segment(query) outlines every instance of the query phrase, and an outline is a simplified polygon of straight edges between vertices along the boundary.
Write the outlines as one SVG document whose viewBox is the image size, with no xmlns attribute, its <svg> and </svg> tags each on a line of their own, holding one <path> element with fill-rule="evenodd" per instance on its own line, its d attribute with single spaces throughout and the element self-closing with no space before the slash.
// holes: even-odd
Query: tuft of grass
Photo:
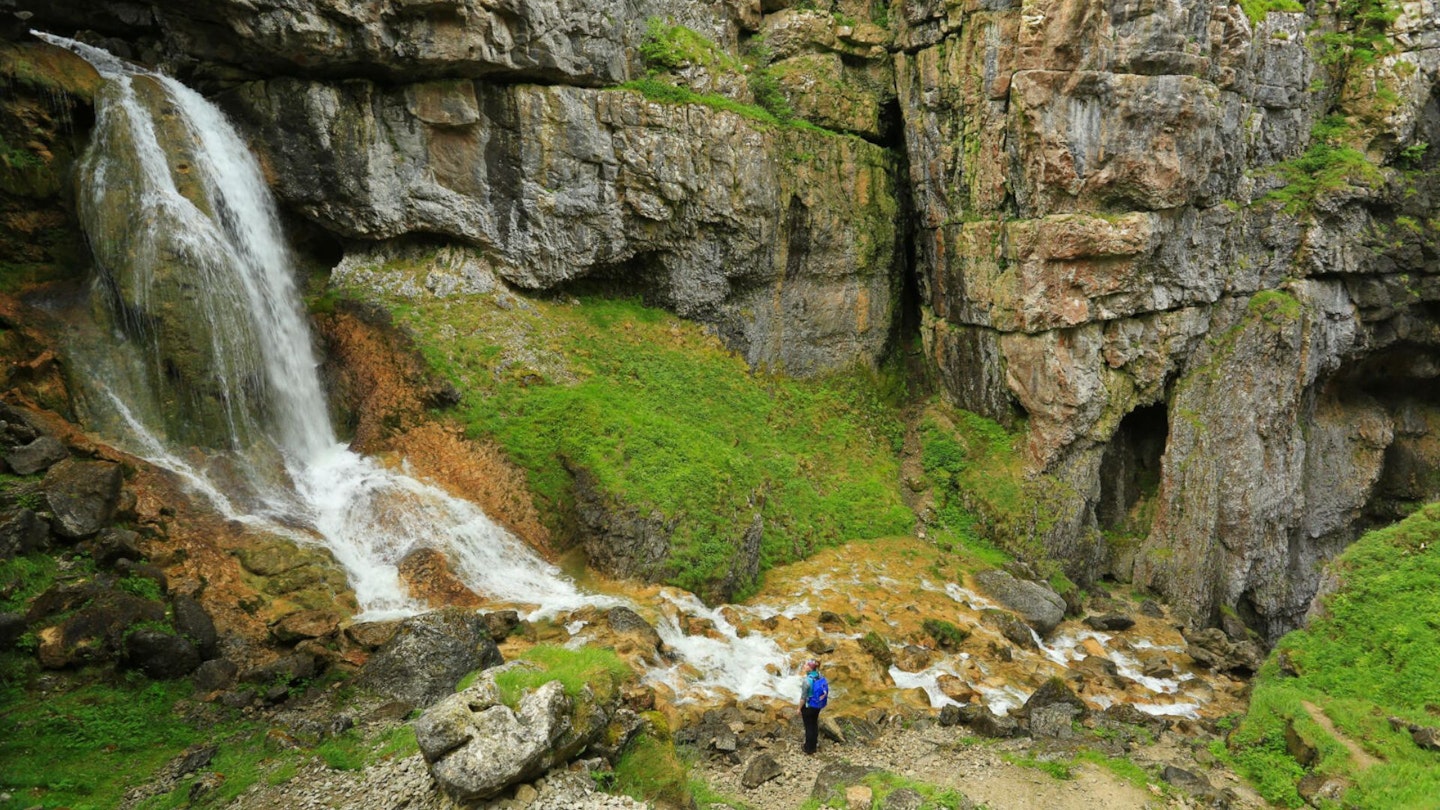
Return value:
<svg viewBox="0 0 1440 810">
<path fill-rule="evenodd" d="M 391 303 L 397 321 L 407 326 L 430 365 L 464 394 L 457 414 L 473 436 L 494 438 L 524 471 L 558 532 L 564 533 L 566 515 L 573 515 L 573 470 L 585 470 L 603 496 L 663 524 L 670 532 L 670 556 L 656 569 L 635 574 L 681 586 L 708 599 L 744 598 L 758 583 L 731 582 L 728 594 L 717 589 L 730 575 L 736 544 L 758 513 L 762 519 L 761 570 L 852 540 L 909 534 L 914 518 L 901 497 L 895 447 L 901 442 L 898 371 L 859 369 L 820 380 L 797 380 L 755 372 L 695 324 L 634 301 L 584 296 L 576 305 L 539 301 L 504 312 L 479 300 L 464 307 L 433 299 Z"/>
<path fill-rule="evenodd" d="M 948 621 L 936 619 L 925 619 L 922 623 L 922 629 L 936 641 L 937 645 L 943 649 L 952 650 L 957 649 L 968 638 L 969 633 Z"/>
<path fill-rule="evenodd" d="M 566 694 L 573 699 L 579 697 L 587 684 L 601 701 L 614 694 L 623 683 L 635 677 L 633 670 L 611 649 L 592 646 L 570 649 L 555 645 L 543 644 L 533 647 L 521 655 L 521 659 L 538 665 L 535 669 L 517 667 L 498 674 L 495 679 L 503 701 L 510 706 L 517 706 L 523 693 L 551 681 L 560 681 Z"/>
<path fill-rule="evenodd" d="M 25 555 L 0 560 L 0 611 L 16 611 L 24 609 L 32 599 L 52 586 L 59 570 L 57 561 L 49 555 L 41 552 L 33 552 Z"/>
<path fill-rule="evenodd" d="M 1440 577 L 1440 504 L 1429 504 L 1396 525 L 1366 534 L 1332 563 L 1344 584 L 1325 601 L 1325 613 L 1306 629 L 1285 636 L 1257 675 L 1249 712 L 1228 739 L 1230 760 L 1270 802 L 1283 807 L 1301 807 L 1296 784 L 1306 771 L 1289 753 L 1287 734 L 1302 738 L 1319 752 L 1314 771 L 1348 777 L 1355 786 L 1344 796 L 1344 805 L 1369 808 L 1430 806 L 1440 791 L 1440 758 L 1417 747 L 1407 732 L 1393 730 L 1386 720 L 1393 715 L 1421 725 L 1439 726 L 1429 708 L 1440 704 L 1440 606 L 1440 590 L 1433 586 Z M 1361 769 L 1347 746 L 1313 719 L 1305 703 L 1321 709 L 1341 735 L 1378 759 L 1378 763 Z M 1296 674 L 1288 675 L 1278 663 L 1282 655 Z"/>
<path fill-rule="evenodd" d="M 692 784 L 687 766 L 671 742 L 662 740 L 649 732 L 642 732 L 635 736 L 615 766 L 615 790 L 636 799 L 682 807 L 692 806 L 693 798 Z"/>
<path fill-rule="evenodd" d="M 1075 778 L 1070 764 L 1066 762 L 1057 760 L 1043 760 L 1032 757 L 1008 754 L 1002 754 L 1002 758 L 1014 765 L 1037 770 L 1048 775 L 1057 780 L 1064 781 Z"/>
<path fill-rule="evenodd" d="M 1304 6 L 1295 0 L 1240 0 L 1240 5 L 1252 23 L 1259 23 L 1272 11 L 1285 13 L 1304 12 Z"/>
</svg>

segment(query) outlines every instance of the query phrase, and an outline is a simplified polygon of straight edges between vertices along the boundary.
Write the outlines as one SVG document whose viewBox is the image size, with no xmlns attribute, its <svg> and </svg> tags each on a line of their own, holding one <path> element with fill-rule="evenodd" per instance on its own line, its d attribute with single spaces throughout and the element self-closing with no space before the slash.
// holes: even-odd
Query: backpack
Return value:
<svg viewBox="0 0 1440 810">
<path fill-rule="evenodd" d="M 810 708 L 824 708 L 828 702 L 828 682 L 825 677 L 817 674 L 811 681 L 810 686 L 810 692 L 806 704 Z"/>
</svg>

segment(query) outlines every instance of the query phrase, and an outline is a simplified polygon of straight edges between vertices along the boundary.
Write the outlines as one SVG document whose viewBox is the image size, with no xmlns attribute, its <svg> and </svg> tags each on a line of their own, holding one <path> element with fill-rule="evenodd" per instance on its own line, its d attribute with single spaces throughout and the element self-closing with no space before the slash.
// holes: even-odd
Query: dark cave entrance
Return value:
<svg viewBox="0 0 1440 810">
<path fill-rule="evenodd" d="M 1102 456 L 1100 471 L 1100 496 L 1095 508 L 1096 518 L 1100 528 L 1107 531 L 1125 528 L 1131 511 L 1142 498 L 1153 495 L 1158 489 L 1162 457 L 1168 440 L 1168 422 L 1165 404 L 1158 403 L 1137 408 L 1123 418 Z"/>
</svg>

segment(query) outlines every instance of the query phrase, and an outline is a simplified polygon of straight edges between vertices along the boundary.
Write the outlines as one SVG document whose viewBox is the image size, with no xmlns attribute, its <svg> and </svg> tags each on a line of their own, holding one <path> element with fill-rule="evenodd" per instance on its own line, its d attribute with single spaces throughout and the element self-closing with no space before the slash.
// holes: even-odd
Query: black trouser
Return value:
<svg viewBox="0 0 1440 810">
<path fill-rule="evenodd" d="M 818 719 L 821 708 L 801 707 L 801 714 L 805 733 L 803 751 L 810 754 L 816 753 L 818 738 Z"/>
</svg>

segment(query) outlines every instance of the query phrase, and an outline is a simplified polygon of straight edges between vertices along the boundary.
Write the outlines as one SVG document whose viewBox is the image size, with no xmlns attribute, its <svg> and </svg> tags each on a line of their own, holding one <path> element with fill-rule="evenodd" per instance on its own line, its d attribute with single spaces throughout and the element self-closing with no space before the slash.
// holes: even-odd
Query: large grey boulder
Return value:
<svg viewBox="0 0 1440 810">
<path fill-rule="evenodd" d="M 50 526 L 46 520 L 29 509 L 21 508 L 0 517 L 0 560 L 22 555 L 38 549 L 43 548 L 50 535 Z"/>
<path fill-rule="evenodd" d="M 54 530 L 60 535 L 71 538 L 82 538 L 96 533 L 113 519 L 119 501 L 123 479 L 120 466 L 109 462 L 66 459 L 49 468 L 42 485 L 47 501 L 54 516 Z"/>
<path fill-rule="evenodd" d="M 413 722 L 418 744 L 433 777 L 446 793 L 462 803 L 491 798 L 515 783 L 526 781 L 578 755 L 603 732 L 613 712 L 613 706 L 596 705 L 592 694 L 581 695 L 580 711 L 558 681 L 551 681 L 524 695 L 515 709 L 504 704 L 494 678 L 499 672 L 527 664 L 516 662 L 486 672 L 477 683 L 436 703 Z"/>
<path fill-rule="evenodd" d="M 4 461 L 16 475 L 31 475 L 47 469 L 54 464 L 68 457 L 68 452 L 60 442 L 51 436 L 42 436 L 27 444 L 11 449 L 3 453 Z"/>
<path fill-rule="evenodd" d="M 1049 587 L 1030 580 L 1020 580 L 1004 570 L 993 569 L 977 573 L 974 577 L 975 582 L 982 592 L 1005 607 L 1014 611 L 1042 637 L 1048 635 L 1063 620 L 1066 607 L 1064 600 Z"/>
<path fill-rule="evenodd" d="M 360 672 L 358 683 L 387 696 L 421 707 L 428 706 L 452 692 L 462 676 L 474 670 L 497 666 L 504 660 L 489 635 L 485 620 L 473 610 L 449 608 L 419 615 L 403 621 L 392 637 L 369 659 Z"/>
</svg>

